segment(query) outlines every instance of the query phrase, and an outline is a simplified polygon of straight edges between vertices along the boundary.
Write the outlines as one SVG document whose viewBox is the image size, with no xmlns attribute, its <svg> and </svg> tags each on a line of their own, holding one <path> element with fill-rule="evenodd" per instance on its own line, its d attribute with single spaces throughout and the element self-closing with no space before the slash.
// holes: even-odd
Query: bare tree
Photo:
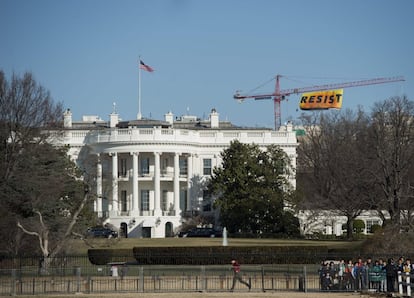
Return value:
<svg viewBox="0 0 414 298">
<path fill-rule="evenodd" d="M 1 172 L 3 180 L 7 180 L 13 173 L 15 166 L 24 146 L 28 144 L 38 143 L 42 143 L 47 137 L 45 128 L 56 127 L 61 121 L 63 112 L 62 103 L 54 103 L 51 98 L 50 93 L 41 86 L 37 84 L 31 73 L 25 73 L 21 79 L 13 74 L 10 82 L 8 82 L 3 71 L 0 71 L 0 108 L 2 112 L 0 114 L 0 127 L 1 149 L 2 153 L 0 157 L 2 168 Z"/>
<path fill-rule="evenodd" d="M 27 252 L 34 253 L 41 253 L 45 259 L 49 260 L 61 251 L 73 233 L 82 231 L 83 227 L 78 223 L 86 222 L 91 215 L 88 202 L 92 197 L 87 190 L 89 181 L 82 178 L 88 177 L 68 157 L 66 148 L 58 148 L 48 143 L 49 132 L 59 130 L 61 126 L 63 111 L 61 103 L 54 103 L 49 93 L 41 86 L 37 84 L 30 73 L 25 73 L 21 79 L 14 74 L 9 83 L 5 77 L 4 73 L 0 70 L 0 136 L 1 140 L 0 149 L 0 199 L 1 209 L 9 216 L 0 218 L 0 234 L 3 239 L 13 239 L 9 231 L 13 230 L 16 235 L 22 235 L 27 237 L 14 237 L 13 247 L 6 248 L 16 254 Z M 39 242 L 28 241 L 24 242 L 24 238 L 38 237 Z M 14 226 L 5 227 L 14 217 Z M 21 244 L 30 243 L 30 247 Z"/>
<path fill-rule="evenodd" d="M 26 234 L 37 238 L 39 242 L 39 246 L 41 250 L 43 262 L 42 267 L 43 272 L 47 273 L 50 265 L 53 260 L 61 251 L 68 240 L 72 234 L 76 223 L 89 198 L 87 193 L 85 193 L 84 197 L 74 211 L 74 213 L 69 215 L 68 222 L 64 231 L 60 236 L 60 241 L 56 241 L 56 243 L 50 243 L 51 239 L 49 234 L 50 230 L 50 224 L 46 223 L 43 219 L 42 212 L 35 210 L 34 212 L 38 217 L 38 223 L 35 223 L 36 228 L 30 227 L 24 227 L 19 220 L 16 225 Z"/>
<path fill-rule="evenodd" d="M 301 203 L 303 209 L 311 209 L 330 210 L 347 217 L 347 237 L 352 238 L 353 229 L 352 222 L 364 210 L 370 208 L 367 197 L 369 193 L 368 189 L 369 185 L 367 172 L 362 162 L 363 156 L 360 150 L 359 142 L 365 140 L 367 122 L 367 118 L 361 109 L 356 113 L 349 110 L 343 112 L 334 112 L 327 114 L 319 113 L 303 118 L 306 133 L 306 137 L 301 140 L 298 150 L 298 190 L 304 194 L 304 199 Z"/>
<path fill-rule="evenodd" d="M 306 137 L 301 141 L 298 152 L 298 189 L 306 195 L 301 207 L 308 208 L 331 208 L 348 217 L 348 238 L 352 232 L 352 221 L 363 209 L 372 209 L 376 210 L 385 223 L 389 217 L 396 231 L 413 229 L 414 225 L 413 211 L 414 207 L 414 103 L 405 97 L 394 97 L 374 105 L 369 118 L 362 112 L 352 113 L 348 111 L 339 113 L 319 114 L 313 118 L 308 116 L 303 118 L 307 131 Z"/>
<path fill-rule="evenodd" d="M 372 122 L 369 131 L 369 140 L 367 150 L 369 153 L 367 166 L 375 180 L 376 192 L 375 200 L 379 214 L 384 220 L 388 214 L 383 212 L 385 209 L 390 217 L 391 223 L 397 227 L 401 225 L 401 219 L 407 218 L 412 223 L 411 214 L 413 209 L 414 161 L 414 102 L 410 101 L 404 96 L 402 97 L 393 97 L 387 100 L 376 103 L 372 111 L 371 119 Z"/>
</svg>

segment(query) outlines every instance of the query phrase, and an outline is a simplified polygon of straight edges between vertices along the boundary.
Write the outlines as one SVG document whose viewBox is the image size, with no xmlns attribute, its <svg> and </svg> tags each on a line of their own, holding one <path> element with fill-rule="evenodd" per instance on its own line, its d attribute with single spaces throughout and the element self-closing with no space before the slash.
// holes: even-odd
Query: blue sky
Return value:
<svg viewBox="0 0 414 298">
<path fill-rule="evenodd" d="M 394 96 L 406 95 L 413 100 L 414 94 L 414 17 L 414 1 L 358 0 L 337 1 L 333 0 L 208 0 L 133 0 L 120 1 L 96 0 L 36 0 L 0 0 L 0 25 L 3 31 L 0 46 L 0 67 L 10 79 L 12 73 L 20 75 L 27 71 L 32 72 L 36 80 L 51 92 L 52 97 L 72 110 L 75 121 L 83 115 L 97 115 L 106 121 L 115 101 L 119 115 L 125 120 L 135 119 L 138 111 L 138 60 L 140 55 L 144 62 L 155 69 L 154 73 L 142 72 L 142 115 L 147 118 L 160 119 L 170 110 L 176 116 L 191 114 L 205 119 L 213 107 L 218 111 L 221 118 L 242 126 L 274 126 L 273 102 L 248 100 L 240 104 L 232 98 L 236 90 L 247 92 L 269 81 L 255 92 L 268 93 L 274 90 L 273 77 L 282 73 L 281 89 L 360 80 L 380 77 L 405 76 L 406 82 L 350 88 L 344 90 L 343 108 L 354 108 L 362 104 L 368 111 L 374 102 Z M 303 111 L 298 110 L 299 94 L 282 103 L 282 121 L 298 118 Z"/>
</svg>

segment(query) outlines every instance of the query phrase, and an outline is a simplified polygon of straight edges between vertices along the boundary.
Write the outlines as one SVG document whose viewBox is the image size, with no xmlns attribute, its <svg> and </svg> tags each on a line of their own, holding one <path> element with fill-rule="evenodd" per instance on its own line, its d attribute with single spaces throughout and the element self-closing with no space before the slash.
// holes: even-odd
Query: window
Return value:
<svg viewBox="0 0 414 298">
<path fill-rule="evenodd" d="M 211 175 L 212 169 L 212 163 L 211 159 L 203 159 L 203 175 Z"/>
<path fill-rule="evenodd" d="M 127 211 L 127 192 L 126 190 L 122 190 L 121 193 L 121 211 L 123 212 Z"/>
<path fill-rule="evenodd" d="M 149 164 L 150 166 L 149 158 L 145 158 L 141 159 L 141 174 L 144 175 L 149 174 Z"/>
<path fill-rule="evenodd" d="M 203 205 L 202 208 L 204 209 L 202 210 L 207 212 L 212 211 L 212 208 L 211 195 L 208 191 L 204 190 L 203 191 Z"/>
<path fill-rule="evenodd" d="M 120 176 L 122 177 L 126 177 L 127 175 L 127 159 L 123 158 L 121 159 L 120 160 Z"/>
<path fill-rule="evenodd" d="M 180 209 L 183 210 L 188 210 L 187 201 L 187 190 L 185 189 L 180 189 Z"/>
<path fill-rule="evenodd" d="M 141 210 L 144 211 L 149 211 L 149 190 L 141 190 Z"/>
<path fill-rule="evenodd" d="M 168 211 L 168 192 L 167 190 L 163 190 L 162 193 L 162 199 L 161 203 L 162 205 L 161 207 L 163 211 Z"/>
<path fill-rule="evenodd" d="M 188 166 L 187 159 L 183 158 L 185 159 L 180 159 L 179 161 L 180 175 L 186 175 L 188 174 L 187 170 L 188 172 Z"/>
<path fill-rule="evenodd" d="M 381 225 L 379 220 L 367 220 L 366 223 L 366 228 L 368 233 L 372 233 L 372 227 L 375 225 Z"/>
<path fill-rule="evenodd" d="M 167 174 L 169 164 L 169 160 L 170 159 L 166 158 L 164 160 L 163 158 L 162 167 L 162 172 L 163 174 Z"/>
</svg>

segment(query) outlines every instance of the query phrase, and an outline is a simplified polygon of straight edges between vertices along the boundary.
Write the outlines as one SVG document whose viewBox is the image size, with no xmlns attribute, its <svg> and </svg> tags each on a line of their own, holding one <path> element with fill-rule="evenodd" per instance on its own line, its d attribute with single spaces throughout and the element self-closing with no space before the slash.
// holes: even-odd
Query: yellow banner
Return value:
<svg viewBox="0 0 414 298">
<path fill-rule="evenodd" d="M 305 110 L 332 109 L 330 108 L 340 109 L 342 105 L 343 89 L 338 89 L 336 90 L 330 90 L 305 93 L 302 94 L 299 106 L 300 106 L 300 109 Z"/>
</svg>

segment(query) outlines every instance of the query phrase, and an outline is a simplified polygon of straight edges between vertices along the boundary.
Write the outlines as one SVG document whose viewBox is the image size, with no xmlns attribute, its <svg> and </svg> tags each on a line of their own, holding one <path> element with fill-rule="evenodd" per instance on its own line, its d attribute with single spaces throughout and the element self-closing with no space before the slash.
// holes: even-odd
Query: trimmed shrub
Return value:
<svg viewBox="0 0 414 298">
<path fill-rule="evenodd" d="M 300 246 L 296 247 L 278 246 L 249 246 L 243 247 L 239 246 L 235 247 L 227 246 L 209 246 L 205 247 L 134 247 L 133 252 L 135 258 L 138 264 L 144 265 L 215 265 L 228 264 L 232 259 L 236 259 L 245 264 L 262 264 L 313 263 L 320 261 L 320 255 L 328 255 L 328 248 L 319 246 Z"/>
<path fill-rule="evenodd" d="M 119 262 L 135 262 L 135 257 L 134 259 L 133 253 L 131 249 L 89 249 L 88 252 L 88 257 L 90 262 L 95 265 L 105 265 L 110 263 Z"/>
</svg>

